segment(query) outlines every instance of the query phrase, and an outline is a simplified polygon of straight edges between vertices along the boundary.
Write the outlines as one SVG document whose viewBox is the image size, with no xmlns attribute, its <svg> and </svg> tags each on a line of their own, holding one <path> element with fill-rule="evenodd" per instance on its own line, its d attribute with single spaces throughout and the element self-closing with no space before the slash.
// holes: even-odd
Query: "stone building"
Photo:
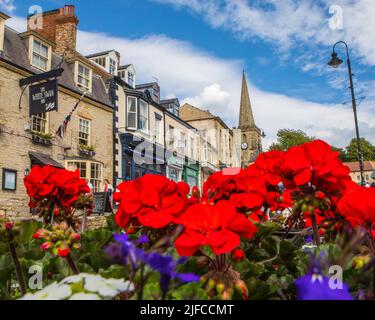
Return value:
<svg viewBox="0 0 375 320">
<path fill-rule="evenodd" d="M 4 14 L 0 13 L 0 169 L 0 213 L 26 217 L 29 213 L 27 206 L 28 200 L 24 186 L 23 179 L 34 165 L 50 165 L 72 170 L 80 169 L 81 177 L 90 179 L 95 191 L 102 191 L 104 178 L 112 180 L 113 176 L 113 109 L 105 83 L 112 75 L 100 69 L 96 65 L 76 51 L 76 36 L 78 20 L 73 5 L 43 13 L 43 29 L 33 29 L 33 17 L 29 17 L 28 30 L 21 34 L 4 25 L 8 17 Z M 21 97 L 24 87 L 20 87 L 20 80 L 52 70 L 60 66 L 64 71 L 58 79 L 58 110 L 29 117 L 29 90 L 27 87 Z M 55 133 L 82 96 L 84 91 L 86 94 L 72 116 L 62 140 Z"/>
<path fill-rule="evenodd" d="M 370 184 L 375 181 L 375 161 L 364 161 L 364 174 L 365 182 Z M 347 162 L 343 164 L 348 167 L 349 167 L 350 171 L 350 175 L 353 181 L 359 184 L 361 184 L 361 177 L 360 173 L 359 162 L 357 161 L 355 162 Z"/>
<path fill-rule="evenodd" d="M 239 120 L 239 124 L 238 128 L 241 133 L 241 167 L 245 168 L 255 161 L 258 156 L 262 151 L 262 133 L 260 129 L 256 126 L 253 114 L 252 106 L 250 100 L 245 72 L 243 72 L 241 99 Z"/>
<path fill-rule="evenodd" d="M 197 145 L 198 137 L 196 129 L 181 119 L 179 113 L 179 104 L 178 99 L 160 100 L 161 93 L 159 83 L 136 84 L 133 78 L 120 70 L 130 69 L 132 74 L 136 73 L 133 65 L 131 68 L 120 68 L 119 76 L 117 77 L 114 94 L 116 120 L 115 129 L 116 133 L 115 140 L 115 176 L 118 184 L 122 181 L 135 179 L 146 174 L 156 174 L 163 175 L 178 182 L 184 180 L 192 186 L 199 186 L 199 170 Z"/>
<path fill-rule="evenodd" d="M 233 132 L 225 123 L 221 118 L 212 114 L 207 110 L 202 110 L 196 107 L 186 103 L 181 107 L 180 114 L 181 118 L 197 129 L 199 133 L 199 158 L 201 169 L 201 185 L 207 180 L 210 175 L 223 169 L 233 166 L 232 158 L 233 154 Z"/>
</svg>

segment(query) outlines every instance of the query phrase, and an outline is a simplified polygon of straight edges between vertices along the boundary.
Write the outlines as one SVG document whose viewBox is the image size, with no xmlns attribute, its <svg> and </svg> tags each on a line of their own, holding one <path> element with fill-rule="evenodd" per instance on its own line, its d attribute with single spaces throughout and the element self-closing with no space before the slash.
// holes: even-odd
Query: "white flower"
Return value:
<svg viewBox="0 0 375 320">
<path fill-rule="evenodd" d="M 134 290 L 134 284 L 128 281 L 124 281 L 123 279 L 106 279 L 100 276 L 94 275 L 86 275 L 85 283 L 84 286 L 85 290 L 97 293 L 103 297 L 112 298 L 123 292 L 129 292 Z"/>
<path fill-rule="evenodd" d="M 71 296 L 69 300 L 101 300 L 101 299 L 98 295 L 90 293 L 89 294 L 85 293 L 77 293 L 72 296 Z"/>
<path fill-rule="evenodd" d="M 71 296 L 72 292 L 70 286 L 66 285 L 60 285 L 56 283 L 54 283 L 39 291 L 34 294 L 27 294 L 19 300 L 64 300 Z"/>
<path fill-rule="evenodd" d="M 134 291 L 134 285 L 132 282 L 121 279 L 106 279 L 98 275 L 82 273 L 82 274 L 71 276 L 66 278 L 59 283 L 54 283 L 39 291 L 33 294 L 27 294 L 20 300 L 67 300 L 65 299 L 74 300 L 90 300 L 111 299 L 123 292 L 127 292 Z M 82 283 L 83 287 L 83 292 L 76 292 L 73 294 L 71 286 L 78 283 Z"/>
</svg>

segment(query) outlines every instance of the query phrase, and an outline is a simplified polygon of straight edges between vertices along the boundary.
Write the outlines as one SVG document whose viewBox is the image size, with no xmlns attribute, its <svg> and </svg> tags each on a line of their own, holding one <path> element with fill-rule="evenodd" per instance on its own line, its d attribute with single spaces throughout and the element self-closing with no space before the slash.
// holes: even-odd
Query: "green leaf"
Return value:
<svg viewBox="0 0 375 320">
<path fill-rule="evenodd" d="M 99 274 L 105 278 L 124 279 L 128 279 L 130 275 L 130 269 L 127 267 L 119 265 L 111 265 L 108 269 L 104 270 L 105 269 L 101 269 L 99 272 Z"/>
<path fill-rule="evenodd" d="M 30 220 L 28 221 L 23 221 L 20 226 L 20 233 L 15 239 L 18 244 L 26 244 L 30 243 L 33 239 L 33 235 L 43 226 L 40 222 L 34 220 Z"/>
<path fill-rule="evenodd" d="M 251 278 L 246 281 L 248 287 L 249 293 L 249 299 L 254 300 L 264 300 L 268 298 L 269 296 L 270 290 L 271 292 L 270 287 L 267 283 L 266 281 L 260 280 L 255 278 Z"/>
<path fill-rule="evenodd" d="M 109 230 L 113 233 L 118 233 L 122 230 L 121 229 L 117 224 L 114 219 L 114 215 L 112 214 L 106 218 L 107 225 Z"/>
<path fill-rule="evenodd" d="M 160 290 L 159 283 L 157 282 L 152 282 L 146 284 L 143 290 L 143 299 L 146 300 L 160 300 L 161 296 L 161 292 Z"/>
<path fill-rule="evenodd" d="M 172 299 L 177 300 L 208 300 L 208 296 L 206 292 L 206 291 L 201 288 L 201 283 L 193 282 L 181 286 L 174 290 L 173 291 L 171 295 Z"/>
</svg>

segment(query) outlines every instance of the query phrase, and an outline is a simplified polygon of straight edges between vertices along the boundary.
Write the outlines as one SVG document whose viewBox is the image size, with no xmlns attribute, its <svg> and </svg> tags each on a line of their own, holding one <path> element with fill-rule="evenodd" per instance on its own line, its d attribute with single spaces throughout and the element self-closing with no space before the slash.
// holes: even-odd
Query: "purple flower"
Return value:
<svg viewBox="0 0 375 320">
<path fill-rule="evenodd" d="M 147 244 L 149 241 L 148 237 L 146 236 L 148 235 L 141 235 L 137 241 L 137 244 L 141 245 L 142 244 Z"/>
<path fill-rule="evenodd" d="M 176 262 L 174 262 L 173 257 L 169 256 L 164 256 L 157 253 L 150 253 L 147 258 L 146 264 L 147 264 L 155 271 L 159 272 L 160 276 L 160 287 L 164 297 L 166 293 L 167 293 L 171 279 L 178 279 L 183 282 L 187 283 L 192 282 L 198 282 L 200 279 L 200 277 L 194 274 L 190 273 L 180 273 L 174 272 L 177 266 L 185 261 L 185 259 L 180 259 Z"/>
<path fill-rule="evenodd" d="M 330 288 L 329 282 L 329 278 L 322 275 L 311 272 L 310 273 L 297 279 L 295 283 L 297 288 L 299 300 L 353 300 L 353 298 L 349 292 L 349 288 L 347 284 L 343 283 L 341 288 Z"/>
<path fill-rule="evenodd" d="M 130 263 L 134 271 L 137 269 L 139 264 L 142 260 L 143 250 L 137 248 L 134 243 L 130 240 L 127 234 L 114 234 L 114 240 L 120 244 L 121 244 L 121 252 L 122 256 L 125 261 Z"/>
<path fill-rule="evenodd" d="M 164 255 L 154 252 L 148 252 L 136 246 L 135 243 L 139 245 L 148 243 L 148 239 L 147 236 L 141 236 L 138 240 L 134 242 L 129 239 L 128 235 L 124 234 L 114 234 L 114 240 L 119 244 L 113 244 L 106 247 L 106 253 L 111 257 L 117 261 L 122 261 L 122 263 L 131 263 L 133 270 L 138 269 L 139 265 L 142 263 L 148 266 L 153 270 L 160 274 L 160 287 L 164 297 L 167 292 L 171 280 L 176 279 L 186 283 L 200 280 L 200 277 L 191 273 L 177 273 L 175 270 L 177 266 L 183 264 L 186 260 L 186 258 L 180 258 L 175 262 L 172 256 Z"/>
</svg>

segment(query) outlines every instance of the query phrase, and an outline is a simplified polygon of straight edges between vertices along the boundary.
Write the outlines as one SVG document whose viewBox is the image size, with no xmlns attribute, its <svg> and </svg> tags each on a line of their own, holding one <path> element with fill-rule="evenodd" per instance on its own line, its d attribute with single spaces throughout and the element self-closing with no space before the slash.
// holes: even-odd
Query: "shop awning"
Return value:
<svg viewBox="0 0 375 320">
<path fill-rule="evenodd" d="M 49 156 L 41 153 L 33 152 L 30 151 L 29 154 L 30 159 L 32 160 L 33 164 L 43 166 L 52 166 L 58 168 L 63 168 L 65 167 Z"/>
</svg>

